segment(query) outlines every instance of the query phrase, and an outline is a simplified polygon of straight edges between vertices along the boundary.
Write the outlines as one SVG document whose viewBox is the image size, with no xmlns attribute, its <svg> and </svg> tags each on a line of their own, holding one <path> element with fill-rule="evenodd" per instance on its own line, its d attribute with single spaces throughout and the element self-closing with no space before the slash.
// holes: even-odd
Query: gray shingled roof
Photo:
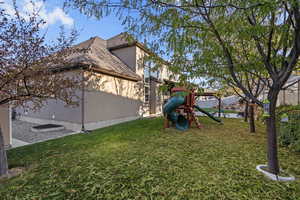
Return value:
<svg viewBox="0 0 300 200">
<path fill-rule="evenodd" d="M 124 32 L 122 33 L 121 33 L 115 36 L 108 39 L 107 42 L 107 48 L 109 49 L 125 45 L 133 44 L 137 42 L 138 41 L 134 40 L 133 36 L 132 36 L 125 32 Z"/>
<path fill-rule="evenodd" d="M 109 51 L 106 46 L 107 41 L 104 40 L 98 37 L 93 37 L 88 40 L 81 43 L 73 47 L 80 49 L 84 49 L 88 51 L 77 52 L 70 56 L 70 61 L 73 65 L 80 64 L 92 65 L 93 68 L 98 71 L 101 72 L 125 78 L 129 78 L 135 80 L 141 80 L 141 77 L 139 76 L 118 58 Z"/>
</svg>

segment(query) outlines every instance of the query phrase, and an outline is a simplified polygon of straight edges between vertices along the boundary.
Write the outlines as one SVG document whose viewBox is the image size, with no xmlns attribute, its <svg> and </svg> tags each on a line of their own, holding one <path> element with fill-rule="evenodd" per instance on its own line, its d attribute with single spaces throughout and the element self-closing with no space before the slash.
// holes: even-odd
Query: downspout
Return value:
<svg viewBox="0 0 300 200">
<path fill-rule="evenodd" d="M 84 133 L 86 132 L 85 125 L 85 102 L 84 104 L 85 100 L 85 87 L 84 74 L 84 70 L 82 70 L 82 75 L 81 79 L 82 78 L 81 97 L 81 121 L 82 125 L 81 132 Z"/>
</svg>

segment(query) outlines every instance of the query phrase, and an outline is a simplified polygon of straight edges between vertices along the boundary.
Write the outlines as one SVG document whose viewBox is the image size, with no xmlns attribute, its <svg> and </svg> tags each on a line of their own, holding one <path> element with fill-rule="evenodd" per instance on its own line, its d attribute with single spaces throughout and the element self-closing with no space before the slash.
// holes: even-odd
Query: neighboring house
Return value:
<svg viewBox="0 0 300 200">
<path fill-rule="evenodd" d="M 286 87 L 286 89 L 282 90 L 279 94 L 278 101 L 278 105 L 300 105 L 300 76 L 294 75 L 292 75 L 287 82 L 284 87 Z"/>
<path fill-rule="evenodd" d="M 72 70 L 65 73 L 71 76 L 80 73 L 79 77 L 84 78 L 86 84 L 77 93 L 81 99 L 78 107 L 66 107 L 63 102 L 55 100 L 48 100 L 46 105 L 36 112 L 23 110 L 22 108 L 17 108 L 17 112 L 20 116 L 21 120 L 43 124 L 44 123 L 52 123 L 64 125 L 66 128 L 77 131 L 83 129 L 95 129 L 109 125 L 131 120 L 146 116 L 161 114 L 162 108 L 163 98 L 158 89 L 165 80 L 169 80 L 171 74 L 165 65 L 156 72 L 149 72 L 149 67 L 144 58 L 151 53 L 145 46 L 137 41 L 128 42 L 126 32 L 106 40 L 99 37 L 94 37 L 75 46 L 75 48 L 86 49 L 89 51 L 79 52 L 69 57 Z M 83 66 L 87 67 L 93 72 L 92 76 L 88 70 L 82 70 Z"/>
<path fill-rule="evenodd" d="M 292 75 L 284 86 L 285 89 L 281 90 L 278 96 L 277 105 L 277 106 L 284 105 L 300 105 L 300 75 L 297 75 L 296 73 Z M 267 91 L 266 89 L 263 93 L 262 91 L 262 95 L 260 95 L 260 99 L 262 100 L 267 98 Z"/>
</svg>

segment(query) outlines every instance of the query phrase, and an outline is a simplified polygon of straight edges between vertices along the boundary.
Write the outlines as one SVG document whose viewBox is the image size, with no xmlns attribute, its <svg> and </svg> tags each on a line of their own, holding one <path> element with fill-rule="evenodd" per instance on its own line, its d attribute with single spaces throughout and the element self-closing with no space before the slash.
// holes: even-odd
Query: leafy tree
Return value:
<svg viewBox="0 0 300 200">
<path fill-rule="evenodd" d="M 69 48 L 75 40 L 77 36 L 77 32 L 73 30 L 68 37 L 62 29 L 57 41 L 50 44 L 46 43 L 44 34 L 41 28 L 45 22 L 39 18 L 38 13 L 34 13 L 24 16 L 19 13 L 14 0 L 15 15 L 7 15 L 5 10 L 0 9 L 0 105 L 9 104 L 16 106 L 28 106 L 28 101 L 32 102 L 30 109 L 37 109 L 41 107 L 47 99 L 58 99 L 63 101 L 70 105 L 77 105 L 77 98 L 75 94 L 75 90 L 81 81 L 75 75 L 74 77 L 66 76 L 63 72 L 67 71 L 66 62 L 67 56 L 74 51 Z M 2 132 L 0 131 L 0 176 L 8 173 L 8 167 Z"/>
<path fill-rule="evenodd" d="M 246 96 L 244 94 L 236 85 L 231 78 L 230 74 L 224 72 L 216 74 L 212 74 L 207 82 L 208 82 L 210 86 L 211 84 L 215 85 L 214 83 L 218 84 L 221 90 L 225 92 L 231 91 L 231 93 L 240 97 L 244 105 L 244 120 L 245 122 L 249 122 L 249 129 L 250 133 L 254 133 L 256 132 L 255 123 L 255 114 L 254 110 L 257 105 L 250 99 Z M 256 77 L 250 74 L 242 72 L 238 73 L 241 75 L 239 80 L 243 83 L 252 94 L 257 98 L 261 95 L 264 90 L 265 86 L 263 82 L 261 81 Z M 204 76 L 208 76 L 210 75 L 206 75 Z"/>
<path fill-rule="evenodd" d="M 270 103 L 270 117 L 266 118 L 268 149 L 268 169 L 275 174 L 279 174 L 279 168 L 277 152 L 277 135 L 275 115 L 276 104 L 279 92 L 286 82 L 295 68 L 300 52 L 300 17 L 299 2 L 295 0 L 251 0 L 247 1 L 239 0 L 184 0 L 180 1 L 170 0 L 154 0 L 140 1 L 134 0 L 120 1 L 96 0 L 92 1 L 86 0 L 67 0 L 66 5 L 77 7 L 82 12 L 90 16 L 101 17 L 114 11 L 128 26 L 129 30 L 139 36 L 153 36 L 158 37 L 151 44 L 152 49 L 159 54 L 163 53 L 171 58 L 171 63 L 178 67 L 177 71 L 183 70 L 181 67 L 192 61 L 193 65 L 203 70 L 216 71 L 221 69 L 227 71 L 236 87 L 240 89 L 248 99 L 263 107 L 263 102 L 258 99 L 240 78 L 242 72 L 256 77 L 265 84 L 268 90 L 268 99 Z M 254 48 L 254 52 L 249 52 L 254 63 L 262 62 L 262 65 L 242 65 L 239 52 L 241 47 Z M 138 17 L 134 12 L 139 11 Z"/>
</svg>

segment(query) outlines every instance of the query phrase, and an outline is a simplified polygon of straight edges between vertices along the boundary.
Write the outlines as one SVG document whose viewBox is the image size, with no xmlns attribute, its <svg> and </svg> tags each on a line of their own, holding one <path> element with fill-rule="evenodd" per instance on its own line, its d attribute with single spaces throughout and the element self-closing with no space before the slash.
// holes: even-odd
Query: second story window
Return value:
<svg viewBox="0 0 300 200">
<path fill-rule="evenodd" d="M 156 69 L 155 63 L 151 61 L 146 61 L 144 65 L 144 77 L 150 77 L 150 76 L 155 78 L 158 79 L 160 78 L 160 70 L 158 69 Z"/>
<path fill-rule="evenodd" d="M 144 95 L 145 93 L 144 98 L 146 103 L 148 103 L 150 99 L 150 86 L 149 85 L 145 85 L 144 90 Z"/>
<path fill-rule="evenodd" d="M 147 104 L 149 102 L 150 98 L 150 74 L 151 74 L 149 65 L 147 65 L 147 62 L 144 67 L 144 100 Z"/>
<path fill-rule="evenodd" d="M 144 82 L 149 84 L 150 82 L 150 68 L 146 66 L 145 65 L 144 72 Z"/>
<path fill-rule="evenodd" d="M 160 76 L 160 72 L 161 71 L 157 70 L 153 72 L 151 72 L 151 76 L 156 78 L 157 79 L 161 78 L 158 76 Z"/>
</svg>

